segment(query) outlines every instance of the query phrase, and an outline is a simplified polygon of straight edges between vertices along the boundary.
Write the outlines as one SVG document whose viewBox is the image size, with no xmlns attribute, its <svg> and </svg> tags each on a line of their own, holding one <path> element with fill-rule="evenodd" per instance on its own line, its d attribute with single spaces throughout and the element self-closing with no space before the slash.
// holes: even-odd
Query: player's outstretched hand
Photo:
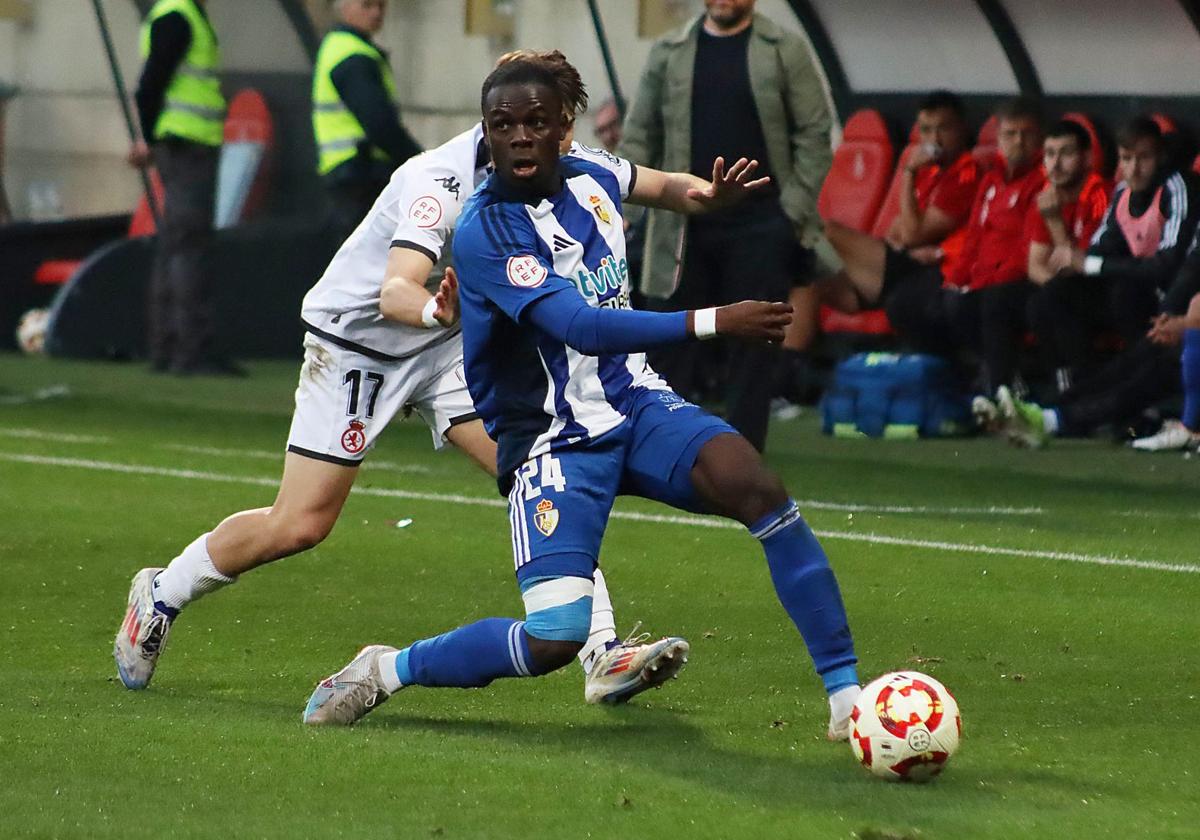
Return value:
<svg viewBox="0 0 1200 840">
<path fill-rule="evenodd" d="M 792 321 L 792 306 L 786 303 L 758 301 L 744 301 L 716 308 L 716 331 L 718 336 L 728 336 L 776 343 L 783 340 L 785 329 Z"/>
<path fill-rule="evenodd" d="M 692 188 L 687 191 L 687 197 L 700 204 L 706 211 L 710 211 L 733 205 L 742 200 L 751 192 L 765 186 L 770 182 L 770 178 L 766 177 L 750 180 L 758 165 L 758 161 L 741 158 L 726 171 L 724 157 L 717 157 L 714 162 L 711 183 L 702 188 Z"/>
<path fill-rule="evenodd" d="M 436 308 L 433 313 L 433 317 L 444 327 L 450 327 L 457 323 L 460 315 L 457 277 L 453 267 L 448 266 L 435 296 Z"/>
</svg>

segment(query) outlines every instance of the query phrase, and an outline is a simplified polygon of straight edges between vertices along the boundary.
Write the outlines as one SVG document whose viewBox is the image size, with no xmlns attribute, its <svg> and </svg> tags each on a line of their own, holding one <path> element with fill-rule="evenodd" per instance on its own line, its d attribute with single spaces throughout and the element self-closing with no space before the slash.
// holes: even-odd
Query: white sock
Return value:
<svg viewBox="0 0 1200 840">
<path fill-rule="evenodd" d="M 831 713 L 831 720 L 835 722 L 843 720 L 849 716 L 861 692 L 861 688 L 858 684 L 842 687 L 828 696 Z"/>
<path fill-rule="evenodd" d="M 594 583 L 592 621 L 588 638 L 578 655 L 586 674 L 590 672 L 597 656 L 605 651 L 609 642 L 614 641 L 618 638 L 615 629 L 615 619 L 609 593 L 602 573 L 598 567 L 594 574 Z"/>
<path fill-rule="evenodd" d="M 191 543 L 154 579 L 153 591 L 155 600 L 178 611 L 201 596 L 234 582 L 236 578 L 228 577 L 216 569 L 208 553 L 206 545 L 209 533 L 205 533 Z"/>
<path fill-rule="evenodd" d="M 390 694 L 394 693 L 402 688 L 403 686 L 398 677 L 396 666 L 396 660 L 400 651 L 386 653 L 381 655 L 378 661 L 379 668 L 382 682 L 385 689 Z"/>
</svg>

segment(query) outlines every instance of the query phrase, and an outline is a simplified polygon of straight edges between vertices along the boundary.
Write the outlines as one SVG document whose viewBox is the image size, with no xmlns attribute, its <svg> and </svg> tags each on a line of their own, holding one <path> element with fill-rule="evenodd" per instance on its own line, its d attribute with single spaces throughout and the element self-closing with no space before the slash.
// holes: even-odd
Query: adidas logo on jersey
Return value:
<svg viewBox="0 0 1200 840">
<path fill-rule="evenodd" d="M 554 252 L 560 252 L 578 244 L 569 239 L 556 234 L 554 234 L 552 239 Z"/>
</svg>

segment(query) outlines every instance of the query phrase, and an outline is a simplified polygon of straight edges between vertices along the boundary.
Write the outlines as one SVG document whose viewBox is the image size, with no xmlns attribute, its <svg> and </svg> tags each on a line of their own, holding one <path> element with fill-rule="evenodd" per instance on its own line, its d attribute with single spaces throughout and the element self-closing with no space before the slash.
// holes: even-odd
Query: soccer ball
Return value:
<svg viewBox="0 0 1200 840">
<path fill-rule="evenodd" d="M 35 308 L 24 313 L 19 320 L 16 332 L 17 344 L 24 353 L 32 355 L 44 353 L 45 340 L 49 319 L 49 310 L 45 309 Z"/>
<path fill-rule="evenodd" d="M 941 683 L 929 676 L 917 672 L 906 671 L 885 674 L 867 685 L 863 690 L 851 713 L 850 744 L 857 759 L 874 774 L 889 780 L 925 781 L 940 773 L 960 742 L 962 726 L 957 702 Z"/>
</svg>

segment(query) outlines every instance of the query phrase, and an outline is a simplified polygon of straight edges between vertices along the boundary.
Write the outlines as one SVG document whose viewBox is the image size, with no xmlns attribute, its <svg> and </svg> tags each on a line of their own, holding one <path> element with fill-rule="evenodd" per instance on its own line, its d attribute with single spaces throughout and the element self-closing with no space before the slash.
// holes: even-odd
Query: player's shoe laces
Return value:
<svg viewBox="0 0 1200 840">
<path fill-rule="evenodd" d="M 1200 436 L 1191 431 L 1178 420 L 1167 420 L 1156 434 L 1134 440 L 1130 445 L 1136 450 L 1149 452 L 1194 449 L 1200 442 Z"/>
<path fill-rule="evenodd" d="M 167 639 L 172 618 L 155 607 L 152 589 L 154 578 L 163 569 L 159 568 L 144 568 L 134 576 L 129 593 L 126 614 L 115 638 L 113 653 L 120 679 L 128 689 L 143 689 L 149 684 Z"/>
<path fill-rule="evenodd" d="M 598 656 L 585 680 L 585 701 L 592 704 L 601 703 L 616 704 L 626 702 L 632 697 L 648 689 L 659 686 L 676 676 L 687 662 L 690 645 L 685 639 L 678 637 L 667 637 L 648 643 L 649 634 L 635 635 L 640 622 L 624 641 Z"/>
<path fill-rule="evenodd" d="M 1005 385 L 997 389 L 997 404 L 1002 418 L 1001 430 L 1010 442 L 1017 446 L 1029 448 L 1041 448 L 1045 446 L 1048 436 L 1046 429 L 1043 409 L 1038 405 L 1016 399 Z"/>
<path fill-rule="evenodd" d="M 303 716 L 303 723 L 311 725 L 350 725 L 387 700 L 391 695 L 384 687 L 380 673 L 379 660 L 383 654 L 395 652 L 396 648 L 380 645 L 364 647 L 347 666 L 319 683 L 308 700 Z"/>
</svg>

